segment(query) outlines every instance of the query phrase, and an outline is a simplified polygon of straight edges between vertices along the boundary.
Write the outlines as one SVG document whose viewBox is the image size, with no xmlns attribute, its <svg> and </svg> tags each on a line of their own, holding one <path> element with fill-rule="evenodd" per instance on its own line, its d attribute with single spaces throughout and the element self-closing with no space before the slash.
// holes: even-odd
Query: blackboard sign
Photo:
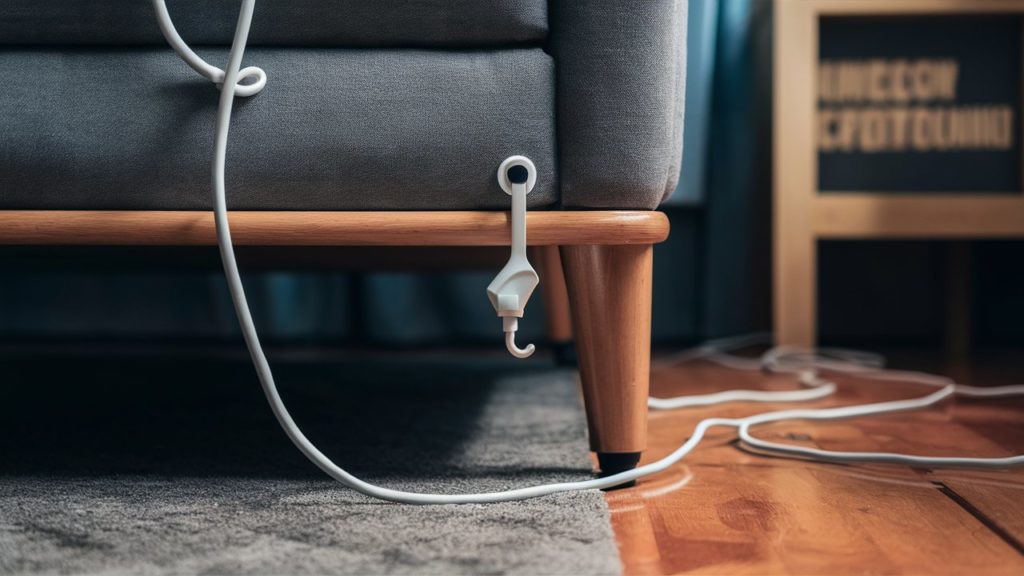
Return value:
<svg viewBox="0 0 1024 576">
<path fill-rule="evenodd" d="M 816 342 L 818 243 L 823 240 L 915 239 L 968 240 L 1024 237 L 1024 183 L 1022 155 L 1022 85 L 1024 62 L 1024 0 L 776 0 L 773 15 L 773 294 L 776 343 L 809 346 Z M 949 266 L 957 280 L 971 276 L 967 264 Z M 949 310 L 967 310 L 963 298 Z"/>
<path fill-rule="evenodd" d="M 818 188 L 820 192 L 969 193 L 1020 193 L 1022 174 L 1021 153 L 1022 49 L 1022 17 L 1018 14 L 937 14 L 908 16 L 822 16 L 819 21 L 816 146 L 818 155 Z"/>
</svg>

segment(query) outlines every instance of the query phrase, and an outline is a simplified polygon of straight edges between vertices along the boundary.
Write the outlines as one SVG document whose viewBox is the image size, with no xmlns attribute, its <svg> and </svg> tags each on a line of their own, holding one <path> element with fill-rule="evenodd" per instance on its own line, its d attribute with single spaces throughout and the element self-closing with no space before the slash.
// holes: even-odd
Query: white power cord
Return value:
<svg viewBox="0 0 1024 576">
<path fill-rule="evenodd" d="M 780 444 L 755 438 L 750 432 L 754 426 L 788 420 L 830 420 L 921 409 L 934 405 L 955 394 L 978 397 L 1024 396 L 1024 386 L 981 388 L 958 385 L 940 376 L 881 371 L 875 357 L 845 352 L 838 354 L 780 348 L 768 351 L 758 362 L 725 354 L 737 341 L 706 345 L 690 352 L 686 359 L 703 358 L 738 368 L 801 373 L 801 382 L 810 389 L 792 392 L 733 391 L 700 397 L 651 400 L 653 407 L 683 407 L 741 400 L 788 402 L 820 398 L 834 392 L 834 385 L 818 376 L 819 370 L 833 370 L 875 379 L 907 380 L 940 387 L 938 391 L 920 398 L 847 407 L 775 411 L 743 418 L 711 418 L 700 421 L 689 439 L 668 456 L 638 468 L 603 478 L 552 484 L 481 494 L 426 494 L 387 489 L 363 481 L 339 467 L 313 445 L 300 430 L 282 402 L 268 362 L 260 344 L 247 301 L 235 257 L 226 208 L 225 177 L 226 152 L 231 112 L 235 96 L 252 96 L 266 85 L 266 73 L 255 67 L 240 70 L 256 0 L 243 0 L 225 72 L 204 62 L 184 43 L 172 24 L 163 0 L 153 0 L 160 27 L 169 44 L 192 68 L 215 83 L 232 89 L 221 91 L 217 113 L 213 170 L 214 212 L 218 243 L 228 286 L 244 338 L 264 392 L 274 414 L 287 436 L 310 461 L 343 485 L 370 496 L 394 502 L 420 504 L 490 503 L 526 499 L 564 492 L 608 488 L 663 471 L 689 454 L 712 426 L 736 427 L 742 444 L 779 455 L 833 461 L 883 462 L 925 466 L 965 466 L 994 467 L 1024 464 L 1024 455 L 1005 458 L 943 458 L 872 452 L 838 452 Z M 254 78 L 254 84 L 239 85 L 242 78 Z"/>
<path fill-rule="evenodd" d="M 885 370 L 882 356 L 866 352 L 835 348 L 812 350 L 782 346 L 771 348 L 759 358 L 746 358 L 725 354 L 730 349 L 741 348 L 757 342 L 760 338 L 754 335 L 710 343 L 683 353 L 683 361 L 702 359 L 740 370 L 798 374 L 800 384 L 811 388 L 803 391 L 757 391 L 739 390 L 714 394 L 663 399 L 649 398 L 650 408 L 703 406 L 730 401 L 773 402 L 792 402 L 812 399 L 813 394 L 820 393 L 819 398 L 831 395 L 836 391 L 835 385 L 821 376 L 822 371 L 850 374 L 859 378 L 880 381 L 895 381 L 937 387 L 937 391 L 922 397 L 912 399 L 830 408 L 784 410 L 755 415 L 735 420 L 740 442 L 746 446 L 777 455 L 836 462 L 862 462 L 891 463 L 930 467 L 1004 467 L 1024 464 L 1024 455 L 999 458 L 930 457 L 881 452 L 857 452 L 833 451 L 776 443 L 754 437 L 750 431 L 752 427 L 763 424 L 791 420 L 833 420 L 917 410 L 932 406 L 954 395 L 977 398 L 998 398 L 1024 395 L 1024 385 L 992 387 L 977 387 L 958 384 L 948 377 L 914 371 Z"/>
</svg>

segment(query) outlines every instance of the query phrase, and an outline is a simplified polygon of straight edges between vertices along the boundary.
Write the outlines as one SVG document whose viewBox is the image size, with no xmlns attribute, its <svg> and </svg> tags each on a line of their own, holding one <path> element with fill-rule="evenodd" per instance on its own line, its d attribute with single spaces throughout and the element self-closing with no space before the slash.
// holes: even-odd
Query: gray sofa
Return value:
<svg viewBox="0 0 1024 576">
<path fill-rule="evenodd" d="M 265 69 L 270 80 L 261 94 L 235 102 L 227 161 L 228 207 L 234 211 L 507 211 L 510 201 L 495 179 L 496 167 L 509 155 L 527 155 L 539 170 L 536 187 L 528 197 L 530 208 L 566 214 L 567 219 L 547 218 L 545 274 L 564 264 L 594 448 L 606 473 L 634 466 L 645 441 L 652 244 L 667 236 L 667 220 L 613 215 L 599 221 L 608 238 L 573 233 L 587 222 L 572 211 L 651 211 L 674 189 L 681 169 L 687 2 L 678 0 L 260 0 L 244 62 Z M 199 220 L 171 221 L 159 216 L 110 217 L 128 211 L 205 211 L 210 209 L 210 170 L 216 97 L 208 81 L 195 74 L 166 46 L 148 0 L 4 0 L 0 14 L 0 220 L 21 232 L 0 232 L 1 242 L 77 242 L 117 242 L 121 225 L 134 234 L 132 243 L 171 236 L 195 244 L 204 231 Z M 227 0 L 167 0 L 179 34 L 208 62 L 225 65 L 239 3 Z M 318 239 L 355 238 L 354 243 L 373 244 L 376 239 L 343 232 L 355 219 L 318 220 Z M 459 227 L 488 243 L 501 234 L 502 221 L 461 217 Z M 291 225 L 278 218 L 253 226 L 264 233 Z M 299 225 L 288 243 L 302 243 Z M 59 236 L 62 218 L 75 222 Z M 559 278 L 546 283 L 566 291 Z"/>
<path fill-rule="evenodd" d="M 232 209 L 389 210 L 503 209 L 508 202 L 493 178 L 497 164 L 510 154 L 527 154 L 539 168 L 538 185 L 530 197 L 531 207 L 654 209 L 676 185 L 681 155 L 686 3 L 673 0 L 553 1 L 541 0 L 263 0 L 258 3 L 246 61 L 265 68 L 271 81 L 261 96 L 236 104 L 228 162 Z M 182 64 L 167 47 L 145 0 L 5 0 L 0 6 L 0 74 L 5 84 L 0 106 L 0 209 L 209 209 L 208 170 L 215 104 L 207 83 Z M 171 0 L 167 3 L 182 37 L 209 61 L 223 66 L 237 15 L 237 3 L 223 0 Z"/>
</svg>

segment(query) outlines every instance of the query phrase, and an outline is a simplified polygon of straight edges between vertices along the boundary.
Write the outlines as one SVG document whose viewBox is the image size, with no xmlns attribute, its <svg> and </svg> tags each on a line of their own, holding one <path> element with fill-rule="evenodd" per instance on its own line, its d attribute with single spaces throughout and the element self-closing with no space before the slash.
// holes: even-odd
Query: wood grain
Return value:
<svg viewBox="0 0 1024 576">
<path fill-rule="evenodd" d="M 540 246 L 531 249 L 531 259 L 535 265 L 541 281 L 540 288 L 542 293 L 545 309 L 545 330 L 547 338 L 550 343 L 564 344 L 572 341 L 572 331 L 570 305 L 560 254 L 557 246 Z"/>
<path fill-rule="evenodd" d="M 810 346 L 816 342 L 816 244 L 812 228 L 812 207 L 816 186 L 816 156 L 814 152 L 815 111 L 816 83 L 814 72 L 818 52 L 817 45 L 816 22 L 811 18 L 808 4 L 801 2 L 781 2 L 776 4 L 774 19 L 774 81 L 773 125 L 786 128 L 774 130 L 773 139 L 773 237 L 773 319 L 776 344 Z"/>
<path fill-rule="evenodd" d="M 510 243 L 510 219 L 507 212 L 307 212 L 239 211 L 228 214 L 233 238 L 236 245 L 301 246 L 501 246 Z M 0 211 L 0 244 L 49 245 L 211 245 L 217 243 L 212 213 L 196 211 L 14 211 Z M 668 219 L 659 211 L 532 211 L 527 215 L 528 243 L 532 245 L 609 245 L 658 243 L 668 237 Z"/>
<path fill-rule="evenodd" d="M 695 452 L 665 473 L 641 480 L 636 487 L 606 494 L 626 574 L 958 574 L 963 573 L 1024 574 L 1024 469 L 994 471 L 926 470 L 898 466 L 825 464 L 757 455 L 736 448 L 732 429 L 714 430 Z M 1002 401 L 957 401 L 922 412 L 825 423 L 789 422 L 755 429 L 756 435 L 775 440 L 841 450 L 894 450 L 933 455 L 970 454 L 995 456 L 1024 452 L 1024 400 Z M 656 363 L 651 382 L 653 395 L 697 394 L 730 388 L 793 389 L 792 377 L 740 372 L 705 363 Z M 645 463 L 664 456 L 689 435 L 698 420 L 711 416 L 738 417 L 788 406 L 739 403 L 715 407 L 652 413 Z M 840 377 L 840 394 L 812 405 L 829 406 L 911 397 L 923 392 L 919 385 L 894 382 L 884 384 Z M 974 384 L 1008 383 L 974 372 Z M 1020 367 L 1019 354 L 1009 360 Z"/>
<path fill-rule="evenodd" d="M 649 380 L 653 247 L 649 246 L 562 246 L 561 252 L 570 300 L 572 317 L 592 451 L 628 453 L 645 450 L 647 428 L 647 401 Z"/>
<path fill-rule="evenodd" d="M 815 235 L 820 238 L 843 239 L 913 238 L 1003 238 L 1024 236 L 1024 194 L 905 195 L 864 194 L 831 192 L 814 198 L 812 215 Z"/>
</svg>

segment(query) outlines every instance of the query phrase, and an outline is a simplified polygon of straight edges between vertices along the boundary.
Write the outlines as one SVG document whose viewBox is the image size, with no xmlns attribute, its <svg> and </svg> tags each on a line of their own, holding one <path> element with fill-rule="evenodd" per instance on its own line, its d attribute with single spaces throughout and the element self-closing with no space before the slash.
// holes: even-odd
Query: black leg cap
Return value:
<svg viewBox="0 0 1024 576">
<path fill-rule="evenodd" d="M 598 452 L 597 454 L 600 471 L 598 476 L 605 477 L 635 469 L 639 462 L 641 456 L 641 452 Z M 634 480 L 627 483 L 621 484 L 606 490 L 613 490 L 635 486 L 636 481 Z"/>
<path fill-rule="evenodd" d="M 558 367 L 571 368 L 578 368 L 578 359 L 574 343 L 570 341 L 568 342 L 557 342 L 551 344 L 555 362 Z"/>
</svg>

